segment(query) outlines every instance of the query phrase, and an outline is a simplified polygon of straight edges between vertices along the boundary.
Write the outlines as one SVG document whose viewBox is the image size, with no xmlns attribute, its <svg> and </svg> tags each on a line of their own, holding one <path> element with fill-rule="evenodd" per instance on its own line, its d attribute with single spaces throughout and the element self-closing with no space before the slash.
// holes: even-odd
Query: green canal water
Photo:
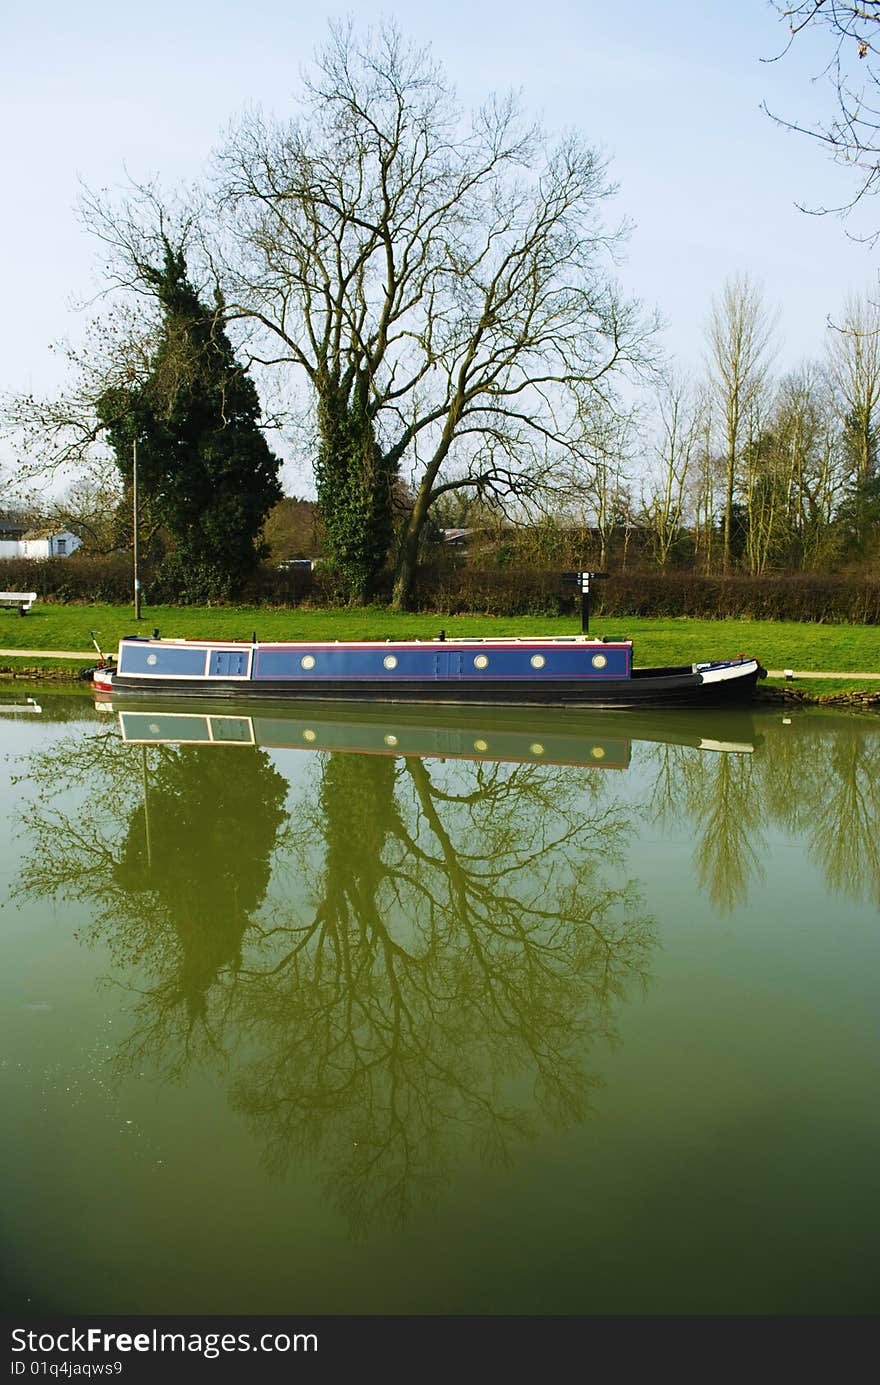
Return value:
<svg viewBox="0 0 880 1385">
<path fill-rule="evenodd" d="M 44 1312 L 563 1314 L 876 1313 L 880 1235 L 877 1009 L 880 936 L 880 718 L 812 710 L 690 715 L 522 715 L 255 709 L 252 714 L 96 711 L 88 698 L 40 695 L 41 710 L 0 712 L 0 1111 L 0 1302 L 6 1310 Z"/>
</svg>

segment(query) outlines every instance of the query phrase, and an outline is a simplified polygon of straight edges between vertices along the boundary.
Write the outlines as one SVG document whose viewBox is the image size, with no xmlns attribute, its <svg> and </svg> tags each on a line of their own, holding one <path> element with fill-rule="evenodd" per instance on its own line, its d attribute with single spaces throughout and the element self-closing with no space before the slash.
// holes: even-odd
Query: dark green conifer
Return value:
<svg viewBox="0 0 880 1385">
<path fill-rule="evenodd" d="M 204 304 L 188 278 L 184 255 L 166 242 L 163 266 L 145 269 L 162 311 L 161 336 L 146 380 L 132 387 L 107 390 L 98 401 L 98 413 L 105 426 L 126 486 L 131 484 L 133 442 L 137 440 L 138 486 L 173 540 L 173 551 L 165 560 L 161 575 L 183 599 L 197 602 L 235 594 L 258 565 L 261 554 L 259 537 L 268 511 L 281 497 L 279 458 L 271 451 L 259 427 L 260 406 L 256 388 L 237 359 L 224 327 L 224 305 L 218 294 L 213 307 Z"/>
</svg>

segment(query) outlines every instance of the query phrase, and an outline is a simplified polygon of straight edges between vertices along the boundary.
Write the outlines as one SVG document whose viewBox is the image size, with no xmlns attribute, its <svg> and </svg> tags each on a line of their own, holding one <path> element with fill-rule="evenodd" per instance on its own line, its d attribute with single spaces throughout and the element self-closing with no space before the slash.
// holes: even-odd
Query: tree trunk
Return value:
<svg viewBox="0 0 880 1385">
<path fill-rule="evenodd" d="M 735 454 L 732 447 L 728 457 L 727 465 L 725 507 L 723 534 L 723 548 L 722 561 L 724 574 L 729 575 L 732 565 L 732 513 L 734 490 L 735 460 Z"/>
<path fill-rule="evenodd" d="M 427 492 L 420 490 L 401 538 L 398 553 L 392 599 L 392 607 L 399 610 L 412 610 L 415 593 L 415 585 L 418 567 L 418 556 L 421 537 L 428 515 L 429 506 Z"/>
<path fill-rule="evenodd" d="M 357 381 L 350 396 L 326 383 L 318 390 L 318 423 L 320 443 L 315 469 L 318 502 L 325 528 L 328 555 L 343 579 L 350 605 L 363 605 L 369 599 L 388 552 L 392 534 L 392 487 L 398 468 L 377 446 L 374 425 L 366 407 L 367 385 L 364 379 Z"/>
</svg>

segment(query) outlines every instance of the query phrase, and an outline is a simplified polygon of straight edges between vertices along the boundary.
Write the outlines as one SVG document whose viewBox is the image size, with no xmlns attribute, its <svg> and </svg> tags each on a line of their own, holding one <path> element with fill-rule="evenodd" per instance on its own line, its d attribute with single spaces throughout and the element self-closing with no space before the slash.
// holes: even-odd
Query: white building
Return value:
<svg viewBox="0 0 880 1385">
<path fill-rule="evenodd" d="M 0 537 L 0 560 L 17 558 L 34 559 L 46 559 L 52 557 L 67 557 L 80 547 L 81 541 L 78 537 L 69 531 L 59 531 L 52 529 L 29 530 L 16 537 L 8 536 Z"/>
</svg>

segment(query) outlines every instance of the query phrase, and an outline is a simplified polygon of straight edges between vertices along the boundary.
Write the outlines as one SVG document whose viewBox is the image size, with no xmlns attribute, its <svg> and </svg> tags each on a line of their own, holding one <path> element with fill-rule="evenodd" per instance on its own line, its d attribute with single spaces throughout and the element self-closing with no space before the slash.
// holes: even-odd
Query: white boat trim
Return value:
<svg viewBox="0 0 880 1385">
<path fill-rule="evenodd" d="M 701 675 L 701 679 L 704 684 L 722 682 L 749 676 L 757 670 L 758 666 L 757 660 L 749 660 L 715 668 L 704 669 L 696 666 Z"/>
</svg>

